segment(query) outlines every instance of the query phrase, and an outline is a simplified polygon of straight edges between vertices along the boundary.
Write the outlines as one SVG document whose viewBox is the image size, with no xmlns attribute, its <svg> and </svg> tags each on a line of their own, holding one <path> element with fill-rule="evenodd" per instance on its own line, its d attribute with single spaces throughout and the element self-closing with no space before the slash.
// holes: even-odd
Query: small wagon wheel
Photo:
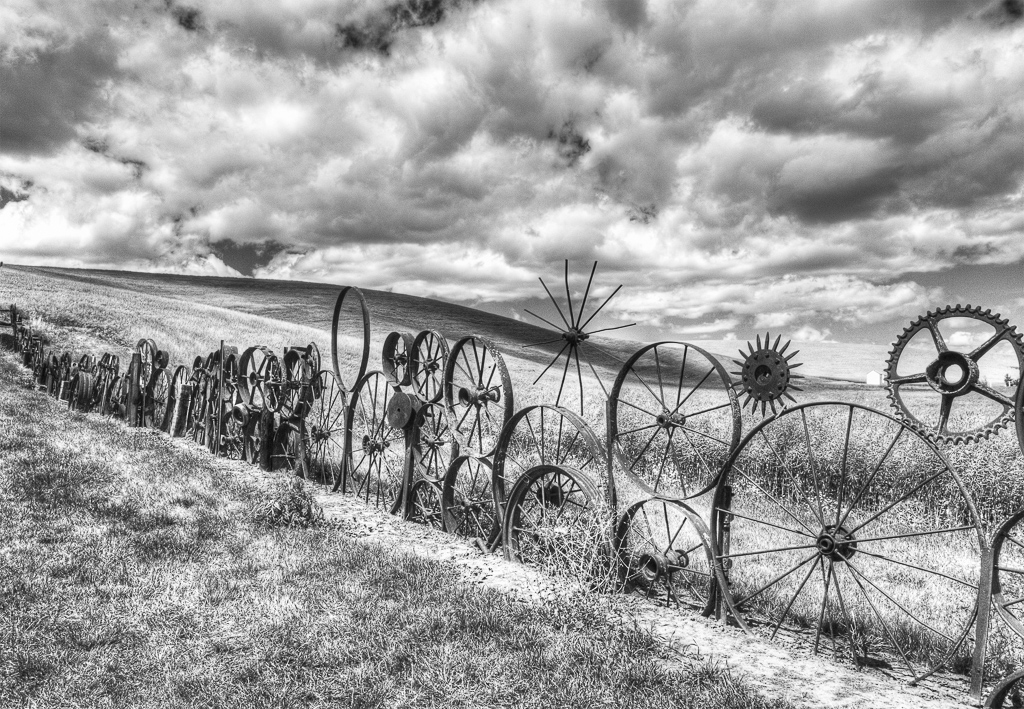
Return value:
<svg viewBox="0 0 1024 709">
<path fill-rule="evenodd" d="M 420 480 L 411 487 L 408 520 L 437 529 L 442 529 L 442 516 L 439 487 L 438 483 L 427 480 Z"/>
<path fill-rule="evenodd" d="M 306 469 L 302 446 L 300 422 L 294 419 L 283 419 L 274 432 L 274 438 L 270 453 L 270 469 L 289 472 L 304 477 L 306 476 Z"/>
<path fill-rule="evenodd" d="M 130 377 L 126 373 L 117 377 L 115 385 L 112 392 L 110 410 L 110 414 L 114 417 L 121 419 L 127 418 L 129 400 L 131 385 Z"/>
<path fill-rule="evenodd" d="M 285 384 L 280 411 L 283 418 L 300 419 L 305 416 L 314 399 L 312 383 L 317 371 L 313 370 L 304 350 L 292 347 L 285 352 L 283 363 L 285 375 Z"/>
<path fill-rule="evenodd" d="M 138 371 L 139 383 L 139 391 L 146 391 L 152 382 L 155 373 L 159 368 L 157 364 L 157 359 L 159 350 L 153 340 L 143 338 L 137 343 L 136 350 L 139 354 L 141 359 L 141 366 Z"/>
<path fill-rule="evenodd" d="M 722 591 L 728 606 L 744 629 L 756 628 L 773 638 L 778 634 L 859 665 L 882 663 L 916 681 L 944 664 L 958 651 L 972 625 L 978 591 L 981 550 L 986 547 L 974 504 L 939 449 L 905 423 L 879 411 L 849 403 L 823 402 L 789 407 L 752 429 L 733 453 L 715 490 L 711 520 L 717 557 L 728 577 Z"/>
<path fill-rule="evenodd" d="M 514 484 L 529 471 L 539 466 L 549 465 L 572 470 L 571 476 L 586 475 L 592 487 L 601 491 L 603 500 L 607 500 L 607 461 L 603 445 L 588 424 L 576 413 L 563 407 L 539 405 L 523 408 L 511 417 L 502 431 L 495 450 L 492 481 L 492 491 L 499 516 L 505 516 L 506 497 Z"/>
<path fill-rule="evenodd" d="M 429 403 L 438 402 L 443 396 L 443 378 L 449 351 L 447 340 L 438 332 L 431 330 L 424 330 L 417 335 L 412 345 L 412 386 L 419 399 Z"/>
<path fill-rule="evenodd" d="M 49 350 L 44 350 L 40 346 L 40 350 L 34 364 L 33 371 L 36 383 L 41 386 L 45 387 L 46 381 L 46 375 L 50 357 Z"/>
<path fill-rule="evenodd" d="M 164 430 L 173 437 L 180 437 L 184 430 L 191 390 L 188 385 L 191 375 L 191 371 L 186 365 L 178 365 L 172 374 L 170 389 L 168 393 L 168 407 L 169 415 L 167 419 L 167 424 Z"/>
<path fill-rule="evenodd" d="M 642 497 L 656 496 L 685 499 L 697 496 L 713 487 L 723 465 L 739 441 L 741 430 L 741 409 L 729 375 L 717 359 L 703 349 L 682 342 L 658 342 L 644 347 L 631 356 L 619 372 L 609 398 L 609 434 L 619 469 L 643 490 Z"/>
<path fill-rule="evenodd" d="M 415 337 L 410 333 L 392 332 L 386 337 L 382 351 L 382 370 L 389 381 L 398 387 L 408 386 L 412 380 L 412 354 L 414 350 Z"/>
<path fill-rule="evenodd" d="M 47 365 L 46 382 L 46 393 L 51 396 L 56 397 L 59 385 L 59 370 L 60 366 L 59 359 L 55 352 L 51 351 Z"/>
<path fill-rule="evenodd" d="M 70 393 L 68 406 L 69 410 L 76 411 L 84 413 L 89 411 L 92 397 L 92 390 L 95 382 L 94 377 L 90 372 L 86 371 L 78 370 L 69 385 Z"/>
<path fill-rule="evenodd" d="M 448 424 L 448 420 L 443 406 L 436 403 L 423 405 L 419 410 L 416 421 L 419 433 L 419 451 L 417 473 L 420 477 L 440 483 L 449 469 L 452 461 L 458 454 L 458 446 L 451 434 Z"/>
<path fill-rule="evenodd" d="M 450 465 L 443 480 L 441 502 L 444 531 L 466 537 L 486 540 L 499 529 L 500 521 L 495 514 L 494 499 L 491 487 L 493 471 L 489 459 L 470 456 L 459 456 Z"/>
<path fill-rule="evenodd" d="M 503 544 L 506 557 L 531 565 L 544 568 L 556 574 L 582 578 L 596 578 L 607 573 L 607 557 L 605 553 L 608 529 L 600 492 L 588 474 L 570 467 L 544 464 L 530 469 L 516 481 L 509 494 L 506 512 L 503 521 Z"/>
<path fill-rule="evenodd" d="M 275 437 L 273 413 L 268 410 L 248 410 L 246 417 L 242 421 L 242 431 L 243 441 L 242 456 L 245 461 L 257 465 L 263 470 L 272 470 L 271 452 Z"/>
<path fill-rule="evenodd" d="M 1024 508 L 1012 515 L 1001 525 L 994 535 L 992 543 L 993 585 L 992 598 L 996 611 L 1012 630 L 1024 639 L 1024 610 L 1021 605 L 1024 601 L 1024 526 L 1020 525 L 1024 517 Z"/>
<path fill-rule="evenodd" d="M 346 392 L 351 392 L 364 375 L 368 364 L 370 345 L 370 316 L 364 297 L 357 287 L 346 286 L 341 289 L 335 305 L 332 323 L 331 352 L 334 372 L 338 381 Z"/>
<path fill-rule="evenodd" d="M 463 452 L 479 456 L 490 455 L 494 450 L 501 430 L 514 411 L 512 384 L 501 354 L 490 340 L 479 336 L 469 336 L 459 340 L 452 348 L 444 372 L 443 399 L 449 418 L 450 429 Z"/>
<path fill-rule="evenodd" d="M 198 359 L 198 366 L 193 368 L 190 380 L 190 402 L 186 419 L 185 435 L 200 445 L 204 445 L 206 441 L 207 401 L 210 375 L 202 359 Z"/>
<path fill-rule="evenodd" d="M 322 393 L 314 400 L 303 422 L 302 434 L 303 455 L 308 464 L 308 474 L 312 479 L 335 488 L 341 485 L 347 451 L 345 426 L 347 415 L 345 393 L 331 370 L 321 370 L 315 378 L 315 389 Z"/>
<path fill-rule="evenodd" d="M 251 408 L 279 411 L 282 404 L 281 392 L 285 377 L 281 363 L 270 349 L 262 346 L 254 346 L 245 350 L 239 361 L 239 392 L 243 403 Z"/>
<path fill-rule="evenodd" d="M 146 408 L 143 414 L 143 421 L 145 426 L 155 428 L 159 430 L 164 430 L 173 411 L 171 405 L 171 396 L 172 386 L 171 377 L 164 368 L 155 371 L 146 398 Z"/>
<path fill-rule="evenodd" d="M 1009 675 L 999 682 L 986 699 L 983 705 L 984 709 L 1007 709 L 1024 707 L 1024 670 L 1020 670 Z"/>
<path fill-rule="evenodd" d="M 305 356 L 308 362 L 311 381 L 311 392 L 314 399 L 319 398 L 322 393 L 319 387 L 319 381 L 315 375 L 322 369 L 320 352 L 318 347 L 315 342 L 310 342 L 306 348 Z"/>
<path fill-rule="evenodd" d="M 678 606 L 685 605 L 709 615 L 713 611 L 711 589 L 716 581 L 710 533 L 698 513 L 680 501 L 651 498 L 629 506 L 617 522 L 614 538 L 615 551 L 619 562 L 619 585 L 625 589 L 634 589 L 647 597 Z"/>
<path fill-rule="evenodd" d="M 388 419 L 388 406 L 395 389 L 382 372 L 369 372 L 359 381 L 352 395 L 348 426 L 351 438 L 351 463 L 346 484 L 358 497 L 378 507 L 395 513 L 401 505 L 405 455 L 404 432 L 391 426 Z"/>
</svg>

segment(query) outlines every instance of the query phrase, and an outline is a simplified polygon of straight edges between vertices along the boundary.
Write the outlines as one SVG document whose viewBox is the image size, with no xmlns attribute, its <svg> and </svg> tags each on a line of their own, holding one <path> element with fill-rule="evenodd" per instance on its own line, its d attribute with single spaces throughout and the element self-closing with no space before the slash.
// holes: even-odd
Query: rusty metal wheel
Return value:
<svg viewBox="0 0 1024 709">
<path fill-rule="evenodd" d="M 166 369 L 157 369 L 154 373 L 151 383 L 146 393 L 143 415 L 143 426 L 157 429 L 162 431 L 166 429 L 168 421 L 173 411 L 171 403 L 172 380 Z"/>
<path fill-rule="evenodd" d="M 138 371 L 139 387 L 139 391 L 146 391 L 151 384 L 156 372 L 159 368 L 157 363 L 159 351 L 153 339 L 139 339 L 135 349 L 139 353 L 141 360 L 141 366 Z"/>
<path fill-rule="evenodd" d="M 321 370 L 315 377 L 314 389 L 321 393 L 313 402 L 302 424 L 302 436 L 303 454 L 308 463 L 308 475 L 312 480 L 338 488 L 342 481 L 347 450 L 346 431 L 347 410 L 345 393 L 331 370 Z"/>
<path fill-rule="evenodd" d="M 358 288 L 347 286 L 342 288 L 336 301 L 333 316 L 331 350 L 334 373 L 339 383 L 346 392 L 351 392 L 365 374 L 369 358 L 370 344 L 370 316 L 364 297 Z"/>
<path fill-rule="evenodd" d="M 243 440 L 243 459 L 265 470 L 272 470 L 271 451 L 275 437 L 273 413 L 268 410 L 253 410 L 246 412 L 245 418 L 241 419 Z"/>
<path fill-rule="evenodd" d="M 297 420 L 282 420 L 275 430 L 273 442 L 270 454 L 270 466 L 272 470 L 288 472 L 306 478 L 306 468 L 301 438 L 301 423 Z"/>
<path fill-rule="evenodd" d="M 543 568 L 555 574 L 584 579 L 599 579 L 608 573 L 608 520 L 600 492 L 588 474 L 570 467 L 542 464 L 527 470 L 516 482 L 509 494 L 502 526 L 504 551 L 507 558 Z"/>
<path fill-rule="evenodd" d="M 449 347 L 446 339 L 438 332 L 431 330 L 424 330 L 417 335 L 412 345 L 412 387 L 419 398 L 428 403 L 440 401 L 443 395 L 443 386 L 445 366 L 449 355 Z"/>
<path fill-rule="evenodd" d="M 417 413 L 417 423 L 419 434 L 419 446 L 416 470 L 417 476 L 439 483 L 443 479 L 449 468 L 453 459 L 458 456 L 458 446 L 449 429 L 447 417 L 443 405 L 435 403 L 422 406 Z"/>
<path fill-rule="evenodd" d="M 1024 517 L 1024 509 L 1021 509 L 1002 523 L 994 535 L 992 545 L 993 582 L 992 598 L 994 606 L 998 614 L 1015 633 L 1024 639 L 1024 613 L 1021 605 L 1024 601 L 1024 525 L 1020 525 Z"/>
<path fill-rule="evenodd" d="M 408 515 L 408 520 L 414 522 L 428 526 L 435 529 L 443 529 L 439 486 L 438 483 L 426 480 L 420 480 L 411 487 Z"/>
<path fill-rule="evenodd" d="M 276 412 L 282 407 L 282 393 L 285 377 L 281 363 L 271 350 L 263 346 L 254 346 L 245 350 L 239 361 L 239 373 L 238 388 L 243 403 L 251 409 L 266 409 Z"/>
<path fill-rule="evenodd" d="M 72 411 L 77 411 L 83 413 L 88 412 L 91 408 L 93 389 L 95 385 L 95 379 L 93 374 L 87 371 L 77 370 L 74 374 L 69 384 L 70 395 L 68 401 L 68 409 Z"/>
<path fill-rule="evenodd" d="M 1007 676 L 994 688 L 986 699 L 984 705 L 984 709 L 1008 709 L 1024 707 L 1024 670 L 1020 670 Z"/>
<path fill-rule="evenodd" d="M 986 438 L 1014 420 L 1014 399 L 988 385 L 981 370 L 980 361 L 987 356 L 986 363 L 1000 355 L 1007 361 L 1012 360 L 1019 377 L 1024 370 L 1024 339 L 1006 319 L 978 307 L 958 306 L 944 307 L 920 317 L 905 328 L 892 346 L 886 366 L 886 380 L 890 402 L 897 414 L 925 436 L 944 443 L 969 443 Z M 984 330 L 981 343 L 969 350 L 952 350 L 946 342 L 965 337 L 973 344 L 970 333 L 959 328 L 964 323 L 971 325 L 981 324 Z M 916 339 L 921 340 L 921 347 L 910 344 Z M 955 411 L 953 405 L 960 399 Z"/>
<path fill-rule="evenodd" d="M 385 339 L 382 352 L 382 370 L 390 383 L 400 387 L 408 386 L 412 381 L 412 357 L 414 350 L 415 337 L 410 333 L 392 332 Z"/>
<path fill-rule="evenodd" d="M 615 528 L 614 545 L 619 564 L 618 573 L 620 587 L 677 607 L 682 605 L 707 614 L 712 612 L 712 589 L 716 582 L 710 532 L 698 513 L 686 504 L 674 500 L 648 499 L 629 506 L 619 519 Z"/>
<path fill-rule="evenodd" d="M 397 392 L 382 372 L 370 372 L 361 379 L 353 392 L 349 416 L 349 427 L 351 438 L 351 461 L 346 484 L 358 497 L 379 508 L 395 513 L 402 502 L 402 491 L 404 483 L 405 432 L 390 425 L 388 414 L 390 401 Z"/>
<path fill-rule="evenodd" d="M 487 541 L 500 528 L 500 520 L 495 513 L 494 497 L 491 488 L 493 471 L 489 459 L 470 456 L 460 456 L 453 460 L 446 473 L 442 485 L 441 503 L 444 531 L 461 536 Z"/>
<path fill-rule="evenodd" d="M 714 356 L 702 349 L 682 342 L 659 342 L 640 348 L 623 366 L 614 382 L 609 400 L 609 434 L 618 468 L 615 485 L 640 489 L 624 496 L 627 503 L 652 496 L 685 499 L 700 495 L 713 487 L 725 462 L 739 441 L 742 425 L 739 403 L 728 373 Z"/>
<path fill-rule="evenodd" d="M 128 413 L 129 398 L 131 387 L 131 382 L 127 373 L 116 377 L 110 397 L 109 414 L 113 417 L 126 420 Z"/>
<path fill-rule="evenodd" d="M 186 418 L 185 435 L 200 445 L 205 445 L 207 437 L 207 419 L 208 395 L 210 374 L 206 367 L 206 362 L 200 358 L 197 358 L 197 365 L 193 367 L 190 378 L 189 387 L 190 391 L 189 402 Z"/>
<path fill-rule="evenodd" d="M 299 348 L 291 348 L 285 351 L 283 362 L 285 379 L 280 412 L 283 418 L 292 419 L 300 419 L 304 417 L 315 398 L 313 386 L 313 380 L 318 370 L 313 369 L 313 365 L 307 349 Z"/>
<path fill-rule="evenodd" d="M 986 544 L 972 499 L 938 448 L 906 424 L 882 412 L 849 403 L 823 402 L 789 407 L 752 429 L 734 452 L 715 490 L 711 523 L 717 556 L 726 571 L 725 601 L 743 628 L 802 644 L 856 664 L 889 667 L 913 681 L 946 664 L 959 652 L 972 625 L 980 576 L 980 560 Z"/>
<path fill-rule="evenodd" d="M 569 477 L 584 475 L 589 479 L 589 489 L 600 490 L 601 500 L 609 500 L 607 485 L 607 462 L 604 447 L 593 430 L 578 414 L 564 407 L 542 405 L 523 408 L 511 417 L 502 431 L 495 450 L 493 466 L 492 489 L 499 518 L 504 516 L 507 495 L 518 480 L 530 470 L 547 465 L 572 471 Z"/>
<path fill-rule="evenodd" d="M 490 455 L 494 450 L 503 427 L 514 411 L 512 384 L 501 354 L 490 340 L 479 336 L 461 338 L 452 348 L 444 371 L 443 400 L 449 419 L 449 426 L 462 452 L 478 456 Z"/>
</svg>

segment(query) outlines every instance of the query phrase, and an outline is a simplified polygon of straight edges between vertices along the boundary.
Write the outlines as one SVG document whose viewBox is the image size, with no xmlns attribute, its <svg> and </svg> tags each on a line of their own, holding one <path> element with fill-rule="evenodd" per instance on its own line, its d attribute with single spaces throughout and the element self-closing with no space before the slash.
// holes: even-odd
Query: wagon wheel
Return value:
<svg viewBox="0 0 1024 709">
<path fill-rule="evenodd" d="M 750 430 L 730 459 L 715 491 L 711 523 L 719 559 L 727 571 L 726 602 L 745 629 L 755 628 L 773 638 L 778 634 L 859 665 L 880 664 L 917 680 L 948 661 L 960 648 L 972 624 L 978 589 L 980 548 L 986 546 L 972 500 L 939 450 L 906 424 L 876 410 L 854 404 L 827 402 L 789 407 Z"/>
<path fill-rule="evenodd" d="M 621 587 L 635 590 L 647 597 L 678 606 L 683 605 L 708 614 L 712 611 L 711 589 L 716 580 L 709 529 L 693 509 L 676 500 L 649 499 L 630 506 L 619 519 L 615 530 L 614 543 L 619 565 L 619 583 Z"/>
<path fill-rule="evenodd" d="M 239 361 L 239 379 L 238 384 L 242 402 L 250 408 L 267 409 L 275 412 L 280 410 L 282 403 L 282 389 L 285 377 L 281 363 L 269 348 L 256 346 L 245 349 Z"/>
<path fill-rule="evenodd" d="M 490 455 L 494 451 L 500 431 L 514 411 L 512 385 L 502 357 L 491 341 L 479 336 L 469 336 L 458 341 L 451 350 L 444 372 L 443 399 L 452 433 L 464 453 L 480 456 Z"/>
<path fill-rule="evenodd" d="M 59 385 L 59 370 L 60 366 L 58 356 L 52 350 L 47 364 L 46 383 L 46 393 L 51 396 L 56 397 Z"/>
<path fill-rule="evenodd" d="M 58 400 L 66 401 L 70 396 L 70 390 L 68 386 L 72 373 L 72 364 L 70 356 L 67 352 L 61 355 L 60 360 L 58 382 L 56 394 Z"/>
<path fill-rule="evenodd" d="M 439 484 L 428 480 L 420 480 L 411 487 L 408 520 L 437 529 L 442 529 L 442 516 L 440 498 Z"/>
<path fill-rule="evenodd" d="M 358 288 L 347 286 L 342 288 L 337 299 L 333 315 L 331 349 L 333 368 L 336 378 L 346 392 L 351 392 L 364 375 L 368 364 L 370 345 L 370 315 L 363 296 Z"/>
<path fill-rule="evenodd" d="M 449 353 L 449 348 L 446 339 L 438 332 L 431 330 L 424 330 L 417 335 L 412 346 L 412 386 L 419 399 L 429 403 L 440 401 L 443 394 L 443 377 L 446 363 Z"/>
<path fill-rule="evenodd" d="M 131 388 L 131 382 L 127 373 L 116 378 L 116 382 L 111 395 L 110 414 L 114 417 L 121 419 L 127 418 L 129 399 Z"/>
<path fill-rule="evenodd" d="M 44 350 L 41 348 L 34 362 L 33 371 L 36 383 L 41 386 L 45 386 L 46 380 L 46 375 L 49 359 L 49 350 Z"/>
<path fill-rule="evenodd" d="M 978 307 L 957 305 L 939 309 L 919 318 L 906 327 L 894 343 L 886 365 L 886 383 L 890 402 L 897 414 L 925 436 L 946 443 L 969 443 L 986 438 L 1014 420 L 1014 400 L 989 386 L 982 376 L 980 362 L 994 350 L 1012 353 L 1019 374 L 1024 371 L 1024 338 L 1004 319 Z M 969 351 L 958 351 L 948 346 L 940 326 L 943 321 L 954 318 L 975 320 L 990 328 L 984 342 Z M 908 347 L 917 334 L 926 332 L 920 339 L 928 341 L 930 363 L 911 363 L 913 348 Z M 905 388 L 917 395 L 907 397 Z"/>
<path fill-rule="evenodd" d="M 412 365 L 412 355 L 414 348 L 415 337 L 411 334 L 393 331 L 389 333 L 384 342 L 382 350 L 382 370 L 389 381 L 398 387 L 407 386 L 411 383 Z"/>
<path fill-rule="evenodd" d="M 189 407 L 187 411 L 185 430 L 185 435 L 200 445 L 204 445 L 206 441 L 206 429 L 208 400 L 208 390 L 210 374 L 204 366 L 204 362 L 200 359 L 198 367 L 194 368 L 191 374 L 189 386 L 190 391 L 189 400 Z"/>
<path fill-rule="evenodd" d="M 503 544 L 506 557 L 543 568 L 555 574 L 581 578 L 599 578 L 607 573 L 607 556 L 604 552 L 607 540 L 607 524 L 600 492 L 587 473 L 568 467 L 544 464 L 530 469 L 520 477 L 510 491 L 503 523 Z"/>
<path fill-rule="evenodd" d="M 173 411 L 171 407 L 171 377 L 165 369 L 157 369 L 154 373 L 150 386 L 146 394 L 146 407 L 143 413 L 143 426 L 165 430 L 169 418 Z"/>
<path fill-rule="evenodd" d="M 139 353 L 141 361 L 141 366 L 138 371 L 139 391 L 146 391 L 152 382 L 155 374 L 158 368 L 157 363 L 158 348 L 153 340 L 144 338 L 139 340 L 135 349 Z"/>
<path fill-rule="evenodd" d="M 168 394 L 168 415 L 164 429 L 171 437 L 177 437 L 183 434 L 191 392 L 188 383 L 191 377 L 191 371 L 186 365 L 178 365 L 171 376 L 170 388 Z"/>
<path fill-rule="evenodd" d="M 1012 630 L 1024 639 L 1024 615 L 1021 604 L 1024 603 L 1024 527 L 1020 524 L 1024 516 L 1024 508 L 1007 518 L 995 533 L 992 544 L 993 582 L 992 598 L 996 611 Z"/>
<path fill-rule="evenodd" d="M 245 443 L 244 426 L 248 419 L 247 415 L 242 414 L 243 409 L 240 405 L 241 400 L 237 390 L 233 385 L 228 385 L 224 395 L 227 399 L 222 401 L 223 412 L 222 417 L 222 429 L 218 449 L 219 455 L 232 460 L 243 460 Z"/>
<path fill-rule="evenodd" d="M 500 527 L 500 521 L 495 514 L 494 499 L 491 487 L 493 473 L 491 463 L 485 458 L 478 458 L 471 456 L 460 456 L 453 461 L 445 475 L 442 485 L 441 504 L 444 530 L 460 536 L 486 540 Z"/>
<path fill-rule="evenodd" d="M 370 372 L 361 379 L 353 392 L 349 417 L 349 424 L 351 439 L 351 461 L 347 484 L 357 496 L 379 508 L 383 508 L 395 513 L 402 502 L 402 487 L 404 483 L 404 463 L 405 457 L 404 432 L 391 426 L 388 420 L 388 405 L 395 390 L 382 372 Z"/>
<path fill-rule="evenodd" d="M 258 466 L 264 470 L 272 470 L 271 451 L 275 437 L 273 413 L 268 410 L 251 410 L 243 423 L 242 431 L 243 439 L 243 459 Z"/>
<path fill-rule="evenodd" d="M 419 455 L 417 469 L 418 476 L 440 483 L 449 469 L 452 461 L 458 454 L 458 446 L 451 434 L 443 405 L 435 403 L 422 406 L 417 415 L 417 423 L 419 434 Z"/>
<path fill-rule="evenodd" d="M 103 408 L 104 404 L 104 400 L 107 390 L 108 383 L 111 377 L 110 373 L 104 369 L 100 368 L 97 374 L 94 375 L 94 381 L 88 404 L 89 410 L 100 413 L 102 415 L 105 413 Z"/>
<path fill-rule="evenodd" d="M 223 366 L 216 365 L 211 374 L 208 385 L 207 426 L 207 446 L 211 453 L 235 459 L 241 459 L 242 443 L 241 424 L 233 414 L 235 405 L 240 401 L 237 395 L 238 367 L 237 349 L 233 347 L 223 349 Z M 215 356 L 219 365 L 220 351 Z"/>
<path fill-rule="evenodd" d="M 68 401 L 68 409 L 71 411 L 85 412 L 89 411 L 92 395 L 92 390 L 95 382 L 92 374 L 86 371 L 78 370 L 69 384 L 70 395 Z"/>
<path fill-rule="evenodd" d="M 603 446 L 594 432 L 579 415 L 563 407 L 541 405 L 524 408 L 511 417 L 502 431 L 495 450 L 492 481 L 492 490 L 499 516 L 504 516 L 507 495 L 515 483 L 531 469 L 546 465 L 572 470 L 572 476 L 581 475 L 587 476 L 591 486 L 601 492 L 603 501 L 608 499 L 605 481 L 607 477 L 607 461 Z"/>
<path fill-rule="evenodd" d="M 304 459 L 308 461 L 308 474 L 312 479 L 335 488 L 340 487 L 343 475 L 346 451 L 346 430 L 345 426 L 347 415 L 345 394 L 332 371 L 322 369 L 315 377 L 314 388 L 322 393 L 313 401 L 303 423 L 302 445 Z"/>
<path fill-rule="evenodd" d="M 310 361 L 302 349 L 293 348 L 286 351 L 283 362 L 283 366 L 285 374 L 285 385 L 283 395 L 283 401 L 280 409 L 282 417 L 299 419 L 305 416 L 314 399 L 312 385 L 312 381 L 316 373 L 312 368 Z"/>
<path fill-rule="evenodd" d="M 292 419 L 286 419 L 281 421 L 274 433 L 273 442 L 270 453 L 270 466 L 272 470 L 287 472 L 304 477 L 306 476 L 306 468 L 302 448 L 300 422 Z"/>
<path fill-rule="evenodd" d="M 741 413 L 737 397 L 727 371 L 713 356 L 701 349 L 685 343 L 659 342 L 640 349 L 624 365 L 614 382 L 609 401 L 609 432 L 618 466 L 645 493 L 642 497 L 657 496 L 684 499 L 702 494 L 713 486 L 723 465 L 738 442 L 741 431 Z"/>
<path fill-rule="evenodd" d="M 984 703 L 984 709 L 1005 709 L 1024 707 L 1024 669 L 1006 676 L 991 692 Z"/>
</svg>

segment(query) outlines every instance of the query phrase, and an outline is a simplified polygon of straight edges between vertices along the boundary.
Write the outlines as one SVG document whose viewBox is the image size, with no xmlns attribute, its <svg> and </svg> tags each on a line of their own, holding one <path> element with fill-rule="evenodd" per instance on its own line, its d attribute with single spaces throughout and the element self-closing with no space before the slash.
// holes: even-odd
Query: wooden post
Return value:
<svg viewBox="0 0 1024 709">
<path fill-rule="evenodd" d="M 140 389 L 139 384 L 139 379 L 141 368 L 141 356 L 139 352 L 133 352 L 131 362 L 128 370 L 129 384 L 128 397 L 126 417 L 127 425 L 133 427 L 140 426 L 139 419 L 141 408 L 139 405 Z"/>
</svg>

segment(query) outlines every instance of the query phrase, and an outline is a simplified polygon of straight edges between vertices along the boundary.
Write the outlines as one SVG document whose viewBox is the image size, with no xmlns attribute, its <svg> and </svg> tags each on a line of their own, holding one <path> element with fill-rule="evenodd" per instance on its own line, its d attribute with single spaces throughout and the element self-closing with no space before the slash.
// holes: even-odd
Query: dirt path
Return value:
<svg viewBox="0 0 1024 709">
<path fill-rule="evenodd" d="M 966 681 L 959 677 L 942 677 L 928 681 L 921 687 L 909 687 L 877 670 L 859 670 L 810 653 L 805 649 L 762 641 L 734 628 L 685 612 L 658 606 L 638 597 L 589 595 L 586 600 L 602 608 L 615 620 L 648 629 L 681 654 L 709 656 L 733 669 L 767 696 L 786 698 L 797 706 L 887 709 L 934 709 L 969 706 Z M 370 509 L 358 499 L 338 494 L 318 494 L 318 500 L 325 508 L 325 517 L 343 533 L 362 540 L 400 548 L 434 560 L 451 562 L 468 583 L 494 588 L 527 601 L 540 603 L 555 596 L 582 594 L 581 589 L 514 562 L 506 561 L 501 554 L 483 554 L 473 543 Z"/>
</svg>

